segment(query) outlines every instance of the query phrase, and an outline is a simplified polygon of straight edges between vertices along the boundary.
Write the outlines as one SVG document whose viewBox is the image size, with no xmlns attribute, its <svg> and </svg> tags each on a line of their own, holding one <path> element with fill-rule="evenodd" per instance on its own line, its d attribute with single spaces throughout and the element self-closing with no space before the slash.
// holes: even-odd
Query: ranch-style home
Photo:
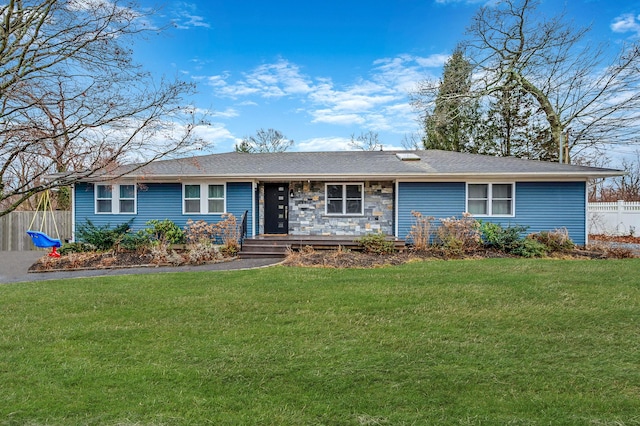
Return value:
<svg viewBox="0 0 640 426">
<path fill-rule="evenodd" d="M 476 218 L 501 224 L 527 226 L 529 232 L 566 228 L 576 245 L 587 243 L 587 188 L 588 180 L 621 175 L 618 170 L 433 150 L 412 151 L 347 151 L 335 152 L 225 153 L 179 159 L 157 161 L 138 169 L 131 167 L 123 169 L 75 184 L 73 192 L 73 210 L 74 230 L 89 219 L 96 225 L 115 225 L 132 220 L 133 229 L 141 229 L 151 219 L 170 219 L 183 228 L 189 219 L 216 222 L 227 212 L 239 218 L 246 214 L 247 239 L 271 235 L 285 235 L 301 239 L 328 236 L 358 237 L 370 233 L 380 233 L 402 240 L 406 239 L 414 222 L 413 210 L 434 218 L 459 217 L 466 211 Z"/>
</svg>

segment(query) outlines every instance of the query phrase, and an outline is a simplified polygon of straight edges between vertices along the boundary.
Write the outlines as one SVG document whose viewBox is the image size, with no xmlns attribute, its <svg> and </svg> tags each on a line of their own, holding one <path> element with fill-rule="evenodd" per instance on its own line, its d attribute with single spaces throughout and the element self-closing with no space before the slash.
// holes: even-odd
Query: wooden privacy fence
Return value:
<svg viewBox="0 0 640 426">
<path fill-rule="evenodd" d="M 35 250 L 37 249 L 30 238 L 26 233 L 36 213 L 31 211 L 19 211 L 0 217 L 0 251 L 14 251 Z M 47 212 L 45 225 L 42 231 L 53 238 L 58 238 L 55 230 L 54 221 L 57 227 L 61 241 L 70 240 L 72 236 L 72 216 L 70 211 L 54 211 L 52 219 L 51 212 Z M 41 225 L 43 212 L 38 212 L 32 228 L 39 231 Z"/>
<path fill-rule="evenodd" d="M 589 230 L 589 234 L 627 235 L 640 236 L 640 202 L 626 202 L 621 200 L 616 202 L 601 202 L 588 204 Z"/>
</svg>

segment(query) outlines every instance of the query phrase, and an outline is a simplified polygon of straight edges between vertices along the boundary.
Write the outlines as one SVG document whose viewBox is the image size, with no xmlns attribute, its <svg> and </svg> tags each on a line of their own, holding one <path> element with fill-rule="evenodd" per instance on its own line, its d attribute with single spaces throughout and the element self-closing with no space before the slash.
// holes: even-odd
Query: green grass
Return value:
<svg viewBox="0 0 640 426">
<path fill-rule="evenodd" d="M 249 271 L 144 275 L 0 285 L 0 425 L 46 425 L 103 424 L 113 425 L 254 424 L 301 425 L 454 424 L 469 425 L 640 425 L 640 260 L 602 261 L 504 260 L 435 261 L 371 270 L 340 270 L 278 267 Z"/>
</svg>

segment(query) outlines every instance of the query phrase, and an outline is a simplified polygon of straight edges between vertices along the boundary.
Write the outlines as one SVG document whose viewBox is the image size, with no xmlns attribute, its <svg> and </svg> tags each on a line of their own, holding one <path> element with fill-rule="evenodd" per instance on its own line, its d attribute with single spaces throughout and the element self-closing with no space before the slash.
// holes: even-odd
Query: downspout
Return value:
<svg viewBox="0 0 640 426">
<path fill-rule="evenodd" d="M 76 222 L 76 210 L 75 193 L 75 189 L 76 185 L 74 182 L 71 186 L 71 228 L 72 226 L 71 233 L 71 242 L 76 242 L 75 238 Z"/>
<path fill-rule="evenodd" d="M 589 208 L 588 204 L 589 202 L 588 198 L 589 196 L 588 181 L 584 181 L 585 197 L 585 206 L 584 204 L 585 212 L 585 247 L 588 245 L 589 241 Z"/>
<path fill-rule="evenodd" d="M 397 240 L 399 237 L 399 207 L 398 202 L 399 194 L 399 184 L 397 178 L 394 182 L 394 235 Z"/>
</svg>

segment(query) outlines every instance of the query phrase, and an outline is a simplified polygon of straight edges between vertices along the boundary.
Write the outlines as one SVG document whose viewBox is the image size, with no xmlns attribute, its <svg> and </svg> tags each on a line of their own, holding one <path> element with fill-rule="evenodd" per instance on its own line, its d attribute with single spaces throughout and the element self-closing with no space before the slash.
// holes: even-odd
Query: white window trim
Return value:
<svg viewBox="0 0 640 426">
<path fill-rule="evenodd" d="M 124 183 L 120 184 L 106 183 L 96 183 L 94 187 L 94 211 L 96 215 L 111 215 L 115 214 L 122 215 L 137 215 L 137 184 L 133 183 Z M 134 203 L 134 212 L 120 212 L 120 200 L 131 200 L 128 198 L 120 198 L 120 185 L 125 186 L 134 186 L 134 195 L 133 199 Z M 111 212 L 98 212 L 98 200 L 107 200 L 103 198 L 98 199 L 98 186 L 109 186 L 112 188 L 111 207 Z"/>
<path fill-rule="evenodd" d="M 364 182 L 334 182 L 332 183 L 325 183 L 325 215 L 334 217 L 339 216 L 350 216 L 355 217 L 364 215 L 365 195 L 365 189 Z M 349 185 L 359 185 L 361 188 L 361 209 L 359 213 L 346 213 L 347 202 L 346 193 L 346 187 Z M 342 186 L 342 192 L 343 208 L 342 213 L 332 213 L 328 212 L 328 186 L 334 186 L 332 185 Z"/>
<path fill-rule="evenodd" d="M 181 196 L 182 212 L 183 215 L 221 215 L 227 213 L 227 187 L 226 182 L 186 182 L 182 184 L 182 198 Z M 185 205 L 185 187 L 189 185 L 200 185 L 200 212 L 186 212 Z M 223 212 L 208 212 L 209 193 L 208 188 L 209 185 L 219 185 L 223 186 Z"/>
<path fill-rule="evenodd" d="M 515 212 L 516 186 L 515 182 L 466 182 L 465 207 L 465 211 L 469 212 L 469 185 L 488 185 L 488 214 L 472 214 L 473 217 L 515 217 Z M 493 185 L 511 185 L 511 214 L 493 214 L 492 210 L 493 204 Z"/>
</svg>

